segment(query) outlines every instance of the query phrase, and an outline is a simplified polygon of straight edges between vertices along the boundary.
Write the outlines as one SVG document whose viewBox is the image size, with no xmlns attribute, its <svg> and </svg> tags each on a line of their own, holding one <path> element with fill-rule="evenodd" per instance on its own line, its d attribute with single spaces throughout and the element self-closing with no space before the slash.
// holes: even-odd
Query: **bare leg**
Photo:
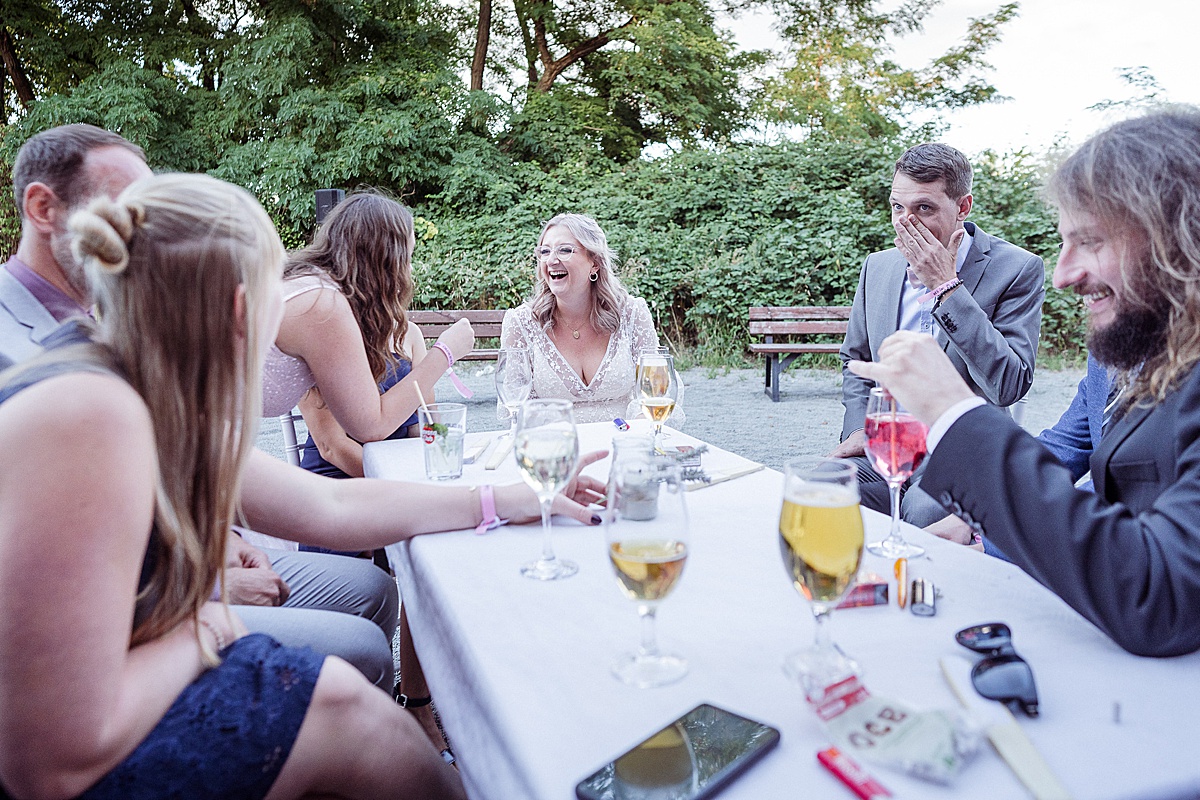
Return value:
<svg viewBox="0 0 1200 800">
<path fill-rule="evenodd" d="M 387 798 L 466 798 L 457 770 L 445 764 L 407 711 L 394 704 L 387 694 L 370 685 L 351 665 L 331 656 L 324 662 L 309 708 L 292 751 L 267 798 L 273 800 L 313 795 L 371 800 Z"/>
<path fill-rule="evenodd" d="M 400 663 L 400 680 L 401 692 L 409 698 L 421 698 L 430 696 L 430 691 L 414 646 L 405 608 L 401 604 L 399 649 Z M 427 705 L 410 709 L 432 743 L 440 751 L 448 746 L 438 727 L 431 707 Z"/>
</svg>

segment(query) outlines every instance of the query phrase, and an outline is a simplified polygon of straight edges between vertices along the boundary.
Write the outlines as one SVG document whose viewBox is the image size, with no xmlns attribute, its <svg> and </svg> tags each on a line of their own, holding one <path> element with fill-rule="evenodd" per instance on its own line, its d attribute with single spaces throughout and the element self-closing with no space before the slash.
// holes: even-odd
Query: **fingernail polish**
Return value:
<svg viewBox="0 0 1200 800">
<path fill-rule="evenodd" d="M 602 520 L 600 516 L 594 513 L 591 517 L 591 525 L 597 525 L 601 524 Z"/>
</svg>

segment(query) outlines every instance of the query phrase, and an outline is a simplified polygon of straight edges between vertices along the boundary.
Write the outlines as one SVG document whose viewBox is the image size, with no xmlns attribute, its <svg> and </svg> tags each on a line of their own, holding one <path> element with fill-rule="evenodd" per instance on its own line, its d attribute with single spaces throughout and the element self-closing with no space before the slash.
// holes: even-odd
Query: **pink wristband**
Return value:
<svg viewBox="0 0 1200 800">
<path fill-rule="evenodd" d="M 494 496 L 494 488 L 490 485 L 481 485 L 479 489 L 480 504 L 482 520 L 475 529 L 475 534 L 482 534 L 503 524 L 507 521 L 497 519 Z"/>
<path fill-rule="evenodd" d="M 453 354 L 449 347 L 440 341 L 435 341 L 432 347 L 441 351 L 446 356 L 448 364 L 447 365 L 447 369 L 452 368 L 455 361 Z"/>
<path fill-rule="evenodd" d="M 439 341 L 435 341 L 432 347 L 442 352 L 446 357 L 448 362 L 447 369 L 447 373 L 452 384 L 458 393 L 464 398 L 469 399 L 473 397 L 473 391 L 467 387 L 453 371 L 452 367 L 455 362 L 452 352 L 448 346 Z"/>
</svg>

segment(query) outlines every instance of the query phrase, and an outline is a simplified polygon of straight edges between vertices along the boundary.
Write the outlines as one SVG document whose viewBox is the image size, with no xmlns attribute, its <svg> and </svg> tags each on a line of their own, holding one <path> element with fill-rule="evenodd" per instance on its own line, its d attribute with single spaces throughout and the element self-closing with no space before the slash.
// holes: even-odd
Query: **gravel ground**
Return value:
<svg viewBox="0 0 1200 800">
<path fill-rule="evenodd" d="M 838 443 L 842 417 L 840 371 L 794 369 L 782 375 L 780 403 L 773 403 L 763 390 L 763 369 L 712 370 L 695 367 L 684 372 L 686 421 L 679 429 L 695 437 L 780 470 L 787 459 L 801 455 L 826 453 Z M 1024 426 L 1034 434 L 1053 424 L 1069 404 L 1085 369 L 1039 370 L 1026 401 Z M 492 364 L 460 364 L 455 370 L 476 395 L 468 402 L 468 431 L 498 430 L 507 426 L 496 417 Z M 282 436 L 279 425 L 272 419 L 263 420 L 258 443 L 262 449 L 282 458 Z M 439 396 L 444 400 L 459 400 L 446 378 L 439 383 Z"/>
</svg>

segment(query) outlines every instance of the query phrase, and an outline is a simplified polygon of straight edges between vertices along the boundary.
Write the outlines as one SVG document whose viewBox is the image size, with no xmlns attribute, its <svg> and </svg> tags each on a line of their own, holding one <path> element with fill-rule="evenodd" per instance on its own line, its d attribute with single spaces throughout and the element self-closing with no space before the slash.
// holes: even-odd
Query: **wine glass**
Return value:
<svg viewBox="0 0 1200 800">
<path fill-rule="evenodd" d="M 655 422 L 655 450 L 662 451 L 662 427 L 664 422 L 674 409 L 678 397 L 679 383 L 674 369 L 673 358 L 663 347 L 650 350 L 646 350 L 639 354 L 636 366 L 636 389 L 640 402 L 647 415 Z"/>
<path fill-rule="evenodd" d="M 543 550 L 540 558 L 523 566 L 521 572 L 525 577 L 546 581 L 570 577 L 578 571 L 578 566 L 573 562 L 556 558 L 552 547 L 551 532 L 551 504 L 556 494 L 568 484 L 578 459 L 578 439 L 570 401 L 561 399 L 535 399 L 524 401 L 519 408 L 515 429 L 514 453 L 522 477 L 537 495 L 540 503 L 543 531 Z"/>
<path fill-rule="evenodd" d="M 521 347 L 507 347 L 499 350 L 496 363 L 495 380 L 497 397 L 508 413 L 510 422 L 509 436 L 515 435 L 517 415 L 520 406 L 529 396 L 532 386 L 532 367 L 528 350 Z"/>
<path fill-rule="evenodd" d="M 927 426 L 905 411 L 886 389 L 877 386 L 870 391 L 865 422 L 866 451 L 875 469 L 888 482 L 891 500 L 891 522 L 889 534 L 884 540 L 870 545 L 866 548 L 871 553 L 889 558 L 918 558 L 924 554 L 924 549 L 905 540 L 900 530 L 900 495 L 902 485 L 921 464 L 926 454 Z"/>
<path fill-rule="evenodd" d="M 687 661 L 679 655 L 661 653 L 657 645 L 655 619 L 658 603 L 670 594 L 682 574 L 688 553 L 688 520 L 679 465 L 672 461 L 633 454 L 613 464 L 604 518 L 609 557 L 621 591 L 637 605 L 642 622 L 641 642 L 637 651 L 623 655 L 612 666 L 613 673 L 625 683 L 642 688 L 666 685 L 682 678 L 687 673 Z"/>
<path fill-rule="evenodd" d="M 795 587 L 809 600 L 817 624 L 813 647 L 788 655 L 784 665 L 785 673 L 801 683 L 809 697 L 820 697 L 825 688 L 859 672 L 858 666 L 833 643 L 828 632 L 828 616 L 854 582 L 862 559 L 864 530 L 860 509 L 855 464 L 843 460 L 807 457 L 789 461 L 785 466 L 783 500 L 779 524 L 779 545 L 782 558 Z"/>
</svg>

